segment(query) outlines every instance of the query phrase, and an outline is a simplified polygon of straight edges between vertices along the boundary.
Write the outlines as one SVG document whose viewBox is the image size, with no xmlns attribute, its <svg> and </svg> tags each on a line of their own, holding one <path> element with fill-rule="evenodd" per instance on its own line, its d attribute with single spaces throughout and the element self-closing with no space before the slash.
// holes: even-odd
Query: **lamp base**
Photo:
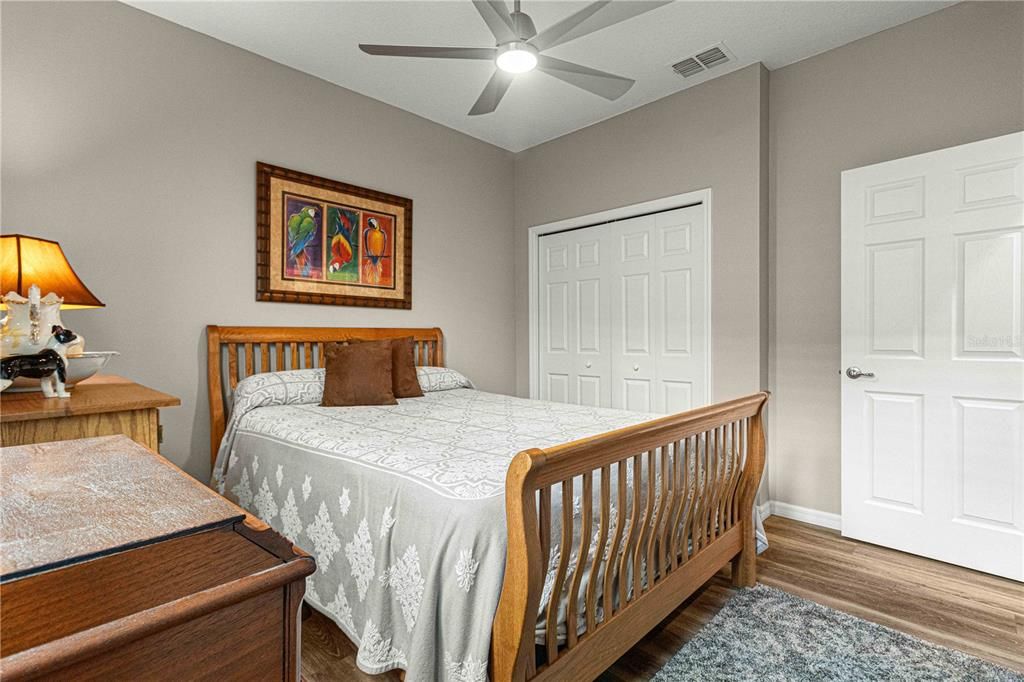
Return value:
<svg viewBox="0 0 1024 682">
<path fill-rule="evenodd" d="M 2 300 L 6 307 L 7 314 L 0 329 L 0 357 L 7 357 L 13 355 L 24 355 L 37 353 L 46 347 L 51 335 L 53 325 L 64 326 L 59 315 L 63 299 L 52 292 L 39 299 L 37 303 L 12 291 L 5 295 Z M 68 346 L 67 351 L 68 356 L 77 356 L 83 354 L 85 347 L 84 338 L 79 335 L 77 340 Z"/>
</svg>

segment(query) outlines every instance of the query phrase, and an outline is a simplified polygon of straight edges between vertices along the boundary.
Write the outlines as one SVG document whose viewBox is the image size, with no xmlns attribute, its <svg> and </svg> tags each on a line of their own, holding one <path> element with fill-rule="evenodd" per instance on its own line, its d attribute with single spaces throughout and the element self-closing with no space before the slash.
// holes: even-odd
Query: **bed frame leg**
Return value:
<svg viewBox="0 0 1024 682">
<path fill-rule="evenodd" d="M 756 543 L 753 538 L 753 533 L 750 533 L 749 542 L 746 534 L 744 537 L 744 548 L 732 560 L 732 583 L 734 587 L 753 587 L 757 581 L 756 556 Z"/>
<path fill-rule="evenodd" d="M 765 461 L 765 440 L 763 418 L 764 403 L 762 402 L 755 415 L 751 418 L 749 428 L 749 448 L 744 466 L 739 508 L 742 521 L 742 549 L 732 560 L 732 582 L 735 587 L 753 587 L 757 581 L 757 549 L 753 517 L 756 494 L 762 478 Z"/>
</svg>

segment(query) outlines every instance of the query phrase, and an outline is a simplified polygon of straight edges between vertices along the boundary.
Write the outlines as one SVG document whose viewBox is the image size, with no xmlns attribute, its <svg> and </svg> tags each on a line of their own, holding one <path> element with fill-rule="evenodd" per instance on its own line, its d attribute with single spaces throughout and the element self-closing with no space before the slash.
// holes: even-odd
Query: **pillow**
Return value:
<svg viewBox="0 0 1024 682">
<path fill-rule="evenodd" d="M 392 345 L 390 340 L 361 342 L 345 345 L 333 344 L 325 350 L 325 377 L 321 406 L 397 405 L 392 386 Z"/>
<path fill-rule="evenodd" d="M 413 337 L 405 337 L 391 340 L 392 354 L 392 390 L 396 398 L 422 397 L 423 393 L 419 381 L 415 361 L 415 343 Z"/>
<path fill-rule="evenodd" d="M 390 343 L 392 350 L 392 391 L 395 398 L 422 397 L 423 393 L 417 377 L 415 358 L 415 340 L 412 336 L 395 339 L 373 341 L 373 343 Z M 370 342 L 367 340 L 354 338 L 348 340 L 329 344 L 325 350 L 325 355 L 333 346 L 344 346 Z"/>
<path fill-rule="evenodd" d="M 473 383 L 463 375 L 455 370 L 443 367 L 423 366 L 416 368 L 420 386 L 424 392 L 445 391 L 460 388 L 474 388 Z"/>
</svg>

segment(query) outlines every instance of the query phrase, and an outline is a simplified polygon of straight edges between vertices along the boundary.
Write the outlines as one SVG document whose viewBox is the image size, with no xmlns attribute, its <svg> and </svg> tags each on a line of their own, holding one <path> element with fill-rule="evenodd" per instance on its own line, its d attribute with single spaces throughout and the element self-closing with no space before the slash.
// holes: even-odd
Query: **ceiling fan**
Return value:
<svg viewBox="0 0 1024 682">
<path fill-rule="evenodd" d="M 531 18 L 520 10 L 520 0 L 515 0 L 511 14 L 504 0 L 473 0 L 473 4 L 496 39 L 496 47 L 442 47 L 360 44 L 360 49 L 369 55 L 454 59 L 493 60 L 497 68 L 468 114 L 472 116 L 494 112 L 516 75 L 536 69 L 572 85 L 610 100 L 618 99 L 632 87 L 634 80 L 552 57 L 541 53 L 551 48 L 617 23 L 667 2 L 617 2 L 615 9 L 606 9 L 612 0 L 599 0 L 584 7 L 574 14 L 538 33 Z"/>
</svg>

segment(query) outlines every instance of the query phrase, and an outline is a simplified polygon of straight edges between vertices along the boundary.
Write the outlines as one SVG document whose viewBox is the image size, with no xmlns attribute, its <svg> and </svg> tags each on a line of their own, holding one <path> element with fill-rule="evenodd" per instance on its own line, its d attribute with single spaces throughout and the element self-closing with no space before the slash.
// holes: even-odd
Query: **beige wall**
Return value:
<svg viewBox="0 0 1024 682">
<path fill-rule="evenodd" d="M 109 369 L 181 397 L 183 406 L 164 411 L 167 456 L 198 477 L 208 473 L 208 424 L 205 388 L 204 327 L 207 323 L 359 326 L 441 326 L 448 335 L 448 361 L 490 391 L 514 391 L 513 340 L 508 332 L 512 315 L 512 154 L 415 116 L 119 4 L 64 4 L 4 3 L 2 13 L 2 224 L 4 229 L 58 239 L 83 280 L 108 306 L 102 310 L 66 312 L 65 322 L 84 333 L 91 349 L 115 349 L 123 354 Z M 273 163 L 413 198 L 414 202 L 414 290 L 412 311 L 255 302 L 255 161 Z"/>
<path fill-rule="evenodd" d="M 528 395 L 528 227 L 709 187 L 712 191 L 712 297 L 713 395 L 718 400 L 759 390 L 767 376 L 763 361 L 767 351 L 767 277 L 761 265 L 767 226 L 767 184 L 762 181 L 766 160 L 766 71 L 757 64 L 525 151 L 516 156 L 515 234 L 517 391 Z"/>
<path fill-rule="evenodd" d="M 775 500 L 838 514 L 840 507 L 840 171 L 1004 134 L 1024 128 L 1024 4 L 967 2 L 770 73 L 771 205 L 773 210 L 772 373 L 772 439 L 769 456 L 771 496 Z"/>
</svg>

